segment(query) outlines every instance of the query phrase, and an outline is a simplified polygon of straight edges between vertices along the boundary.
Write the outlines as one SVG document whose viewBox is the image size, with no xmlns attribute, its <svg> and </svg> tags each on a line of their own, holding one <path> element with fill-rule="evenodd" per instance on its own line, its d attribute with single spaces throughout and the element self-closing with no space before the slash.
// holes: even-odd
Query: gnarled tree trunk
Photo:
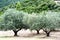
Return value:
<svg viewBox="0 0 60 40">
<path fill-rule="evenodd" d="M 35 30 L 37 31 L 37 34 L 39 34 L 39 30 Z"/>
<path fill-rule="evenodd" d="M 14 34 L 14 36 L 18 36 L 17 33 L 19 30 L 13 30 Z"/>
<path fill-rule="evenodd" d="M 50 32 L 47 32 L 46 35 L 48 38 L 50 36 Z"/>
<path fill-rule="evenodd" d="M 44 30 L 43 30 L 46 34 L 47 37 L 51 37 L 50 36 L 51 29 L 50 31 Z"/>
</svg>

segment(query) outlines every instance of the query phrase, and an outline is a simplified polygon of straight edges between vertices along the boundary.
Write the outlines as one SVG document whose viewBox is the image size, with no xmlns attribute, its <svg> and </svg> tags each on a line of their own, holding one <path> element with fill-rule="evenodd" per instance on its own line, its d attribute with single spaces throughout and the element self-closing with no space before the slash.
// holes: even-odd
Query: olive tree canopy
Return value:
<svg viewBox="0 0 60 40">
<path fill-rule="evenodd" d="M 9 9 L 0 17 L 2 17 L 1 28 L 4 30 L 13 30 L 15 33 L 16 31 L 15 36 L 16 36 L 18 31 L 22 29 L 23 28 L 25 28 L 25 26 L 22 21 L 23 20 L 24 12 L 20 11 L 20 12 L 14 9 Z"/>
</svg>

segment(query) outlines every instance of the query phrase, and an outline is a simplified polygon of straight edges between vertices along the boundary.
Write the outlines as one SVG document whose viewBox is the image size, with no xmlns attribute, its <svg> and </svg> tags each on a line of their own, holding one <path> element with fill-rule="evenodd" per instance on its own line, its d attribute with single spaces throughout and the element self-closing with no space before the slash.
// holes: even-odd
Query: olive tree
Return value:
<svg viewBox="0 0 60 40">
<path fill-rule="evenodd" d="M 13 30 L 14 34 L 15 32 L 14 36 L 17 36 L 17 32 L 23 28 L 25 28 L 25 26 L 22 21 L 23 20 L 24 12 L 20 11 L 22 12 L 20 12 L 14 9 L 9 9 L 2 15 L 3 21 L 0 23 L 2 23 L 1 26 L 2 29 L 7 30 Z"/>
<path fill-rule="evenodd" d="M 36 30 L 37 32 L 38 35 L 39 33 L 39 31 L 42 27 L 40 21 L 41 23 L 40 18 L 41 20 L 42 16 L 34 13 L 30 14 L 27 13 L 23 19 L 23 23 L 26 25 L 28 25 L 31 30 Z"/>
<path fill-rule="evenodd" d="M 60 24 L 59 21 L 60 23 L 60 13 L 58 12 L 52 12 L 50 11 L 45 13 L 47 14 L 45 15 L 43 21 L 44 19 L 43 23 L 44 21 L 43 25 L 44 23 L 43 29 L 48 37 L 51 36 L 49 35 L 52 30 L 53 32 L 53 29 L 59 28 Z"/>
<path fill-rule="evenodd" d="M 26 13 L 25 17 L 23 18 L 23 22 L 26 26 L 27 24 L 31 30 L 33 29 L 37 30 L 37 34 L 39 34 L 39 30 L 42 29 L 43 29 L 43 31 L 47 34 L 45 35 L 49 37 L 50 36 L 50 32 L 54 30 L 53 29 L 59 28 L 60 24 L 60 12 L 55 12 L 49 11 L 47 12 L 43 12 L 40 14 L 34 14 L 36 13 L 28 14 Z"/>
</svg>

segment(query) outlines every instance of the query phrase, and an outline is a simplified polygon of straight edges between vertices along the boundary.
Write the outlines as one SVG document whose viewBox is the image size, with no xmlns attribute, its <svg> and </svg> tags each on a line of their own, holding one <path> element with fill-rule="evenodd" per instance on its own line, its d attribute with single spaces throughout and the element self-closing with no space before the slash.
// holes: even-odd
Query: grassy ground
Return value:
<svg viewBox="0 0 60 40">
<path fill-rule="evenodd" d="M 50 37 L 46 37 L 46 35 L 44 34 L 45 33 L 40 31 L 41 34 L 37 35 L 36 36 L 36 31 L 32 31 L 32 33 L 28 30 L 22 30 L 18 32 L 19 37 L 15 37 L 12 35 L 14 35 L 13 31 L 0 31 L 0 40 L 60 40 L 60 32 L 51 32 L 50 36 L 51 35 Z"/>
</svg>

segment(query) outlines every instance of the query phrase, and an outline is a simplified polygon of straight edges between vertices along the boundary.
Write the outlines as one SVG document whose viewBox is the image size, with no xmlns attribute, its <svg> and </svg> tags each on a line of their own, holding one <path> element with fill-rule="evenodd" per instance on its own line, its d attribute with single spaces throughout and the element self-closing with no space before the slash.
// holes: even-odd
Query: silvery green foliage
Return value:
<svg viewBox="0 0 60 40">
<path fill-rule="evenodd" d="M 50 12 L 46 12 L 46 16 L 45 16 L 47 21 L 46 22 L 46 27 L 44 27 L 48 29 L 59 28 L 60 24 L 60 12 L 54 12 L 48 11 Z"/>
<path fill-rule="evenodd" d="M 29 26 L 31 30 L 32 29 L 39 30 L 42 28 L 40 21 L 41 23 L 40 19 L 42 18 L 42 15 L 39 15 L 34 13 L 30 14 L 26 13 L 24 18 L 23 19 L 23 23 Z"/>
<path fill-rule="evenodd" d="M 42 15 L 41 13 L 39 14 L 33 13 L 31 14 L 25 13 L 21 11 L 20 12 L 14 9 L 10 9 L 8 10 L 1 16 L 2 20 L 1 19 L 0 26 L 2 24 L 2 27 L 0 28 L 3 28 L 7 30 L 11 30 L 16 29 L 23 28 L 23 25 L 26 26 L 24 28 L 28 28 L 38 30 L 43 29 L 47 29 L 60 28 L 59 25 L 60 27 L 60 12 L 52 12 L 50 11 L 46 12 L 42 12 Z M 3 23 L 1 23 L 1 22 L 2 22 Z"/>
<path fill-rule="evenodd" d="M 29 21 L 28 23 L 29 18 L 29 14 L 27 13 L 25 13 L 22 21 L 24 25 L 25 24 L 27 26 L 29 26 Z"/>
<path fill-rule="evenodd" d="M 8 9 L 2 16 L 3 20 L 2 25 L 3 29 L 8 30 L 15 30 L 23 27 L 20 26 L 22 25 L 22 21 L 24 14 L 22 11 L 20 12 L 14 9 Z"/>
<path fill-rule="evenodd" d="M 43 29 L 50 29 L 59 28 L 60 24 L 60 12 L 53 12 L 50 11 L 46 12 L 42 12 L 42 14 L 34 14 L 36 13 L 28 14 L 27 12 L 23 18 L 23 22 L 24 24 L 29 26 L 31 30 L 32 29 L 38 30 Z"/>
</svg>

